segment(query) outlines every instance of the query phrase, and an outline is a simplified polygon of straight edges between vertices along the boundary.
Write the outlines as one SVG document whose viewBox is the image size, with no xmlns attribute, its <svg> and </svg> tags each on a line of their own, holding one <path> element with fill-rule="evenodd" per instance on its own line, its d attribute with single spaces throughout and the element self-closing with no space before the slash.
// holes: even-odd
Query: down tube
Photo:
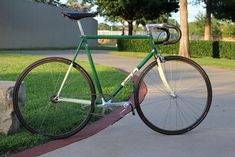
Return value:
<svg viewBox="0 0 235 157">
<path fill-rule="evenodd" d="M 117 87 L 115 91 L 114 91 L 109 99 L 111 99 L 117 95 L 129 80 L 133 78 L 134 74 L 142 68 L 145 64 L 153 55 L 155 51 L 153 50 L 150 52 L 149 52 L 147 56 L 138 64 L 137 68 L 134 69 L 125 79 L 119 86 L 118 89 Z"/>
</svg>

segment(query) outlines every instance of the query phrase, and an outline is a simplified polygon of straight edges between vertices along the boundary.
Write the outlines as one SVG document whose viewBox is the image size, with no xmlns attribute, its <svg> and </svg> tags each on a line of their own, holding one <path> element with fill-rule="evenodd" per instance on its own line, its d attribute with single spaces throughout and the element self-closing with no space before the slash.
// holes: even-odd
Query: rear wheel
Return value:
<svg viewBox="0 0 235 157">
<path fill-rule="evenodd" d="M 36 133 L 50 137 L 55 139 L 64 138 L 72 135 L 83 129 L 90 119 L 95 107 L 95 88 L 92 81 L 86 71 L 82 67 L 75 63 L 73 65 L 66 81 L 60 93 L 60 97 L 69 98 L 75 100 L 77 99 L 84 100 L 76 103 L 72 102 L 58 101 L 56 97 L 67 71 L 71 65 L 71 61 L 67 59 L 55 57 L 42 59 L 33 63 L 22 72 L 16 83 L 13 97 L 14 109 L 19 120 L 24 127 L 32 133 Z M 22 91 L 25 91 L 25 101 L 22 111 L 19 106 L 20 98 L 22 98 Z"/>
<path fill-rule="evenodd" d="M 210 81 L 206 73 L 198 64 L 191 60 L 183 57 L 177 56 L 169 56 L 164 58 L 164 60 L 161 64 L 167 81 L 174 94 L 170 93 L 169 91 L 163 83 L 160 77 L 158 69 L 158 64 L 156 61 L 152 62 L 148 67 L 147 66 L 141 74 L 137 83 L 137 89 L 135 92 L 135 102 L 137 111 L 140 117 L 144 122 L 148 126 L 152 129 L 156 131 L 164 134 L 173 135 L 181 134 L 189 131 L 199 125 L 206 116 L 208 112 L 211 105 L 212 97 L 212 91 Z"/>
</svg>

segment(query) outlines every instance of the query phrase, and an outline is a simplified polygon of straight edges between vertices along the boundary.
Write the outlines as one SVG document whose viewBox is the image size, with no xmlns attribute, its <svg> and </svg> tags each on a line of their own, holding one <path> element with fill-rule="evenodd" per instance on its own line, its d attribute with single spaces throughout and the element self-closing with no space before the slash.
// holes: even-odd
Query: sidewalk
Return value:
<svg viewBox="0 0 235 157">
<path fill-rule="evenodd" d="M 137 113 L 136 117 L 129 114 L 113 125 L 90 137 L 81 141 L 77 142 L 42 155 L 44 157 L 62 157 L 66 156 L 73 157 L 106 157 L 110 156 L 115 157 L 150 157 L 159 156 L 170 157 L 174 156 L 179 157 L 222 157 L 220 156 L 230 157 L 234 157 L 235 139 L 235 71 L 224 70 L 212 68 L 205 68 L 210 78 L 213 88 L 213 100 L 211 108 L 208 115 L 202 123 L 195 129 L 185 134 L 176 136 L 167 136 L 153 131 L 146 126 L 140 119 Z M 113 57 L 102 52 L 94 53 L 93 58 L 96 63 L 116 67 L 128 71 L 134 69 L 138 62 L 138 59 L 117 56 Z M 69 57 L 73 52 L 71 51 L 58 53 L 52 51 L 47 53 L 44 55 L 53 56 L 58 56 Z M 78 57 L 82 60 L 86 60 L 85 54 L 82 54 Z"/>
</svg>

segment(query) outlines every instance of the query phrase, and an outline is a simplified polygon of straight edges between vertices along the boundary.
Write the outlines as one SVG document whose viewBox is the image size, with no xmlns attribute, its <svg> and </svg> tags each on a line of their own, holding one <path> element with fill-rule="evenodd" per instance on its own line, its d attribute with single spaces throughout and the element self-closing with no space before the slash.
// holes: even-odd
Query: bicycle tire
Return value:
<svg viewBox="0 0 235 157">
<path fill-rule="evenodd" d="M 90 119 L 95 108 L 96 93 L 94 85 L 89 75 L 81 66 L 74 62 L 73 65 L 66 81 L 60 95 L 64 96 L 68 96 L 72 98 L 79 98 L 81 97 L 90 100 L 91 104 L 86 106 L 82 104 L 66 102 L 55 102 L 51 100 L 56 94 L 72 61 L 64 58 L 56 57 L 49 57 L 37 61 L 28 66 L 20 75 L 14 87 L 13 102 L 16 115 L 23 127 L 32 133 L 46 136 L 53 139 L 60 139 L 68 137 L 75 134 L 85 127 Z M 24 88 L 25 94 L 25 102 L 22 110 L 18 103 L 19 96 Z"/>
<path fill-rule="evenodd" d="M 163 134 L 170 135 L 176 135 L 185 133 L 193 129 L 199 125 L 203 120 L 206 116 L 210 108 L 212 99 L 212 89 L 210 81 L 205 71 L 195 62 L 187 58 L 179 56 L 168 56 L 164 57 L 164 61 L 161 63 L 167 80 L 170 86 L 176 94 L 175 97 L 171 96 L 168 91 L 162 91 L 165 89 L 157 70 L 157 75 L 155 72 L 158 65 L 157 61 L 154 61 L 147 66 L 142 72 L 138 80 L 136 90 L 134 94 L 136 108 L 139 115 L 143 122 L 149 127 L 153 130 Z M 142 92 L 143 84 L 145 84 L 145 93 Z M 140 103 L 141 100 L 144 95 L 145 99 Z M 169 101 L 169 104 L 165 103 Z M 193 90 L 190 92 L 191 88 Z"/>
</svg>

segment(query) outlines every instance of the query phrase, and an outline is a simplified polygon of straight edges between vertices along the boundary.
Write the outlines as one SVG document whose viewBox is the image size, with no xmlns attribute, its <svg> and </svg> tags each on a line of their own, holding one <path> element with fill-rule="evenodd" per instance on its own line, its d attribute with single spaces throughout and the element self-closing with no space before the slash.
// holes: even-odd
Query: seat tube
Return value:
<svg viewBox="0 0 235 157">
<path fill-rule="evenodd" d="M 85 48 L 88 58 L 92 71 L 92 72 L 94 76 L 95 83 L 99 93 L 101 96 L 102 97 L 103 97 L 103 93 L 100 82 L 98 76 L 94 63 L 92 58 L 91 53 L 88 47 L 88 42 L 85 36 L 85 34 L 80 20 L 78 20 L 77 22 L 82 38 L 83 36 L 83 40 L 82 42 L 85 47 Z"/>
<path fill-rule="evenodd" d="M 81 35 L 82 36 L 86 35 L 85 34 L 83 28 L 81 24 L 81 21 L 79 19 L 77 22 Z"/>
<path fill-rule="evenodd" d="M 103 97 L 103 93 L 100 82 L 98 76 L 94 63 L 92 58 L 91 53 L 88 47 L 88 42 L 86 38 L 84 38 L 84 44 L 85 48 L 88 58 L 92 71 L 92 72 L 94 76 L 95 83 L 100 95 L 102 96 L 100 97 Z"/>
</svg>

